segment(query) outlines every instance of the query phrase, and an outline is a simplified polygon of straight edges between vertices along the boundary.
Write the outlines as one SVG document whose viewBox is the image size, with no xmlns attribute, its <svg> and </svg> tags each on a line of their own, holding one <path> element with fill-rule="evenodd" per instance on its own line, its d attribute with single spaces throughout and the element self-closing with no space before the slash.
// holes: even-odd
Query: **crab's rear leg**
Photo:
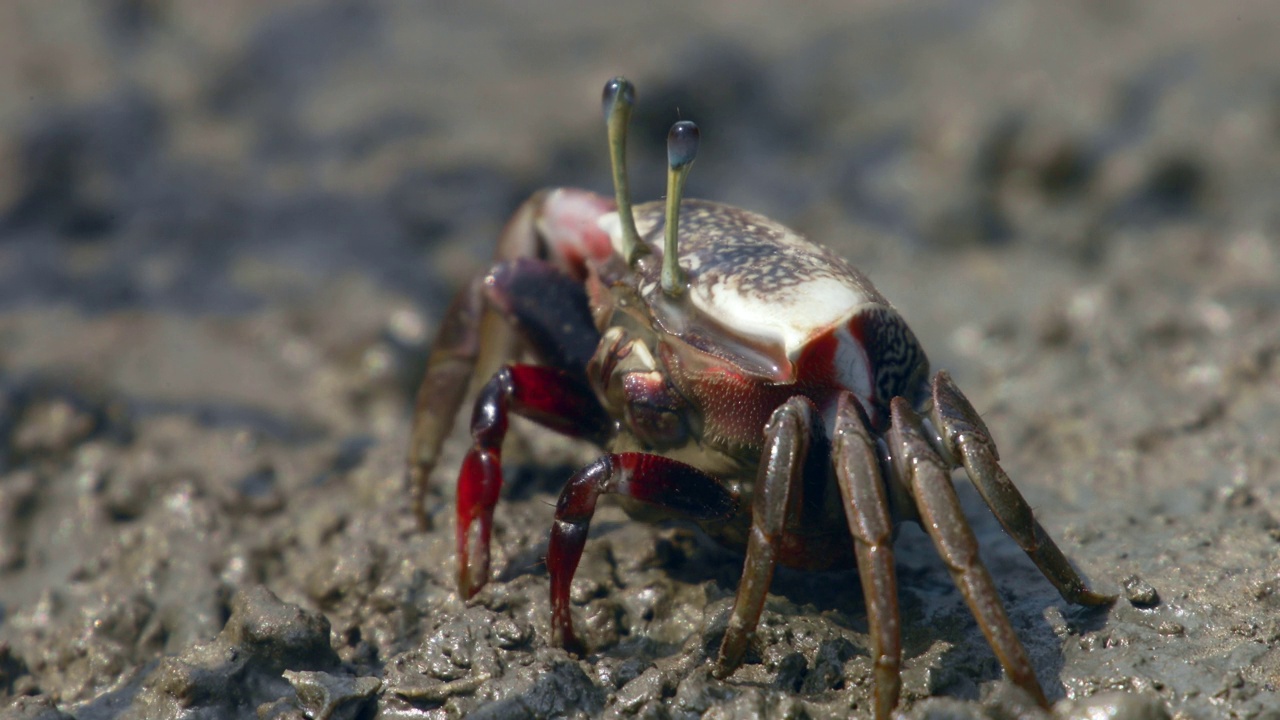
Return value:
<svg viewBox="0 0 1280 720">
<path fill-rule="evenodd" d="M 513 324 L 536 325 L 539 319 L 519 317 L 537 303 L 522 302 L 526 296 L 538 298 L 543 315 L 559 315 L 557 322 L 545 325 L 547 334 L 556 335 L 564 317 L 572 317 L 570 332 L 582 336 L 595 332 L 583 299 L 579 308 L 566 307 L 566 301 L 544 298 L 541 293 L 523 292 L 521 288 L 494 288 L 493 274 L 474 278 L 457 294 L 442 319 L 416 399 L 407 463 L 407 472 L 414 512 L 421 530 L 431 526 L 425 505 L 429 478 L 464 399 L 518 353 L 520 336 Z M 542 286 L 569 287 L 581 284 L 584 257 L 608 252 L 607 242 L 593 224 L 600 214 L 613 209 L 613 201 L 587 192 L 566 189 L 536 193 L 517 210 L 502 232 L 495 254 L 495 272 L 507 262 L 538 257 L 560 278 L 544 275 Z M 494 304 L 495 291 L 511 299 L 504 307 Z M 566 367 L 574 362 L 552 357 L 548 362 Z M 591 354 L 588 350 L 580 360 L 584 364 Z M 573 317 L 576 308 L 586 321 Z M 515 281 L 523 276 L 514 272 Z M 566 293 L 555 292 L 556 299 Z"/>
<path fill-rule="evenodd" d="M 988 506 L 1007 532 L 1018 544 L 1067 601 L 1082 605 L 1105 605 L 1115 600 L 1114 596 L 1098 593 L 1090 589 L 1038 521 L 1019 491 L 999 465 L 996 447 L 983 421 L 945 371 L 939 371 L 933 379 L 933 404 L 931 418 L 943 446 L 963 467 Z"/>
<path fill-rule="evenodd" d="M 574 474 L 563 489 L 557 503 L 546 559 L 550 580 L 552 617 L 551 624 L 551 643 L 580 654 L 585 650 L 574 633 L 570 612 L 570 586 L 580 560 L 598 499 L 603 494 L 618 494 L 668 510 L 679 516 L 697 521 L 712 521 L 733 516 L 738 500 L 717 479 L 692 466 L 664 456 L 644 453 L 628 452 L 606 455 Z"/>
<path fill-rule="evenodd" d="M 1042 707 L 1048 708 L 1048 702 L 1035 675 L 1027 655 L 1008 618 L 992 578 L 980 559 L 977 540 L 962 511 L 951 477 L 951 466 L 938 453 L 926 438 L 922 422 L 904 398 L 896 397 L 891 401 L 890 452 L 897 473 L 908 485 L 920 515 L 920 522 L 932 540 L 972 613 L 1010 681 L 1027 691 Z"/>
<path fill-rule="evenodd" d="M 870 431 L 870 424 L 856 399 L 847 392 L 839 396 L 833 435 L 833 462 L 848 522 L 855 541 L 856 562 L 864 593 L 872 650 L 875 706 L 874 717 L 878 720 L 888 720 L 899 699 L 901 683 L 900 671 L 902 650 L 896 576 L 893 548 L 893 528 L 875 440 Z"/>
</svg>

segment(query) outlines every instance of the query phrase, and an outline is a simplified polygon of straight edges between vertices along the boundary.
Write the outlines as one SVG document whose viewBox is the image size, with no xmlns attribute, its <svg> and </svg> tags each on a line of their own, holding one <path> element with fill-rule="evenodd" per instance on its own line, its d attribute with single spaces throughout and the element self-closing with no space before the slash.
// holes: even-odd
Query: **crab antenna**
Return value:
<svg viewBox="0 0 1280 720">
<path fill-rule="evenodd" d="M 632 83 L 623 77 L 615 77 L 606 83 L 603 92 L 602 104 L 607 126 L 609 149 L 617 209 L 621 225 L 624 259 L 630 267 L 646 248 L 640 242 L 632 211 L 626 165 L 626 144 L 628 124 L 635 97 L 635 89 Z"/>
<path fill-rule="evenodd" d="M 678 230 L 679 210 L 685 182 L 697 153 L 699 141 L 699 131 L 695 123 L 688 121 L 681 121 L 674 124 L 669 132 L 667 141 L 669 170 L 668 175 L 666 214 L 666 231 L 661 282 L 662 290 L 666 295 L 674 297 L 683 293 L 687 286 L 687 279 L 679 264 L 678 241 Z"/>
</svg>

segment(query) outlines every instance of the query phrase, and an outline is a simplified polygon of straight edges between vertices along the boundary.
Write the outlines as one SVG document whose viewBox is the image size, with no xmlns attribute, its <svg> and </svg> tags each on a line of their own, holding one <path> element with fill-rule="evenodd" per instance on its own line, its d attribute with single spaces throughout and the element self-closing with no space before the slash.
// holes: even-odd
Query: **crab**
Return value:
<svg viewBox="0 0 1280 720">
<path fill-rule="evenodd" d="M 683 184 L 697 151 L 698 128 L 688 120 L 674 124 L 668 137 L 667 201 L 631 206 L 625 163 L 626 130 L 636 91 L 623 77 L 607 82 L 603 98 L 615 192 L 613 199 L 575 188 L 539 191 L 520 207 L 501 234 L 493 267 L 460 290 L 443 318 L 417 398 L 407 469 L 419 525 L 428 528 L 427 481 L 467 393 L 477 394 L 470 424 L 472 443 L 458 473 L 456 498 L 457 587 L 469 599 L 490 580 L 490 527 L 502 484 L 501 450 L 511 414 L 601 446 L 603 455 L 571 476 L 557 501 L 545 560 L 550 582 L 550 642 L 583 655 L 571 618 L 570 589 L 599 497 L 613 494 L 633 516 L 670 515 L 692 520 L 714 539 L 745 552 L 743 571 L 713 672 L 724 679 L 742 664 L 777 564 L 813 570 L 856 566 L 865 598 L 873 670 L 875 718 L 887 718 L 900 699 L 902 650 L 893 545 L 897 523 L 917 521 L 930 536 L 1008 677 L 1044 707 L 1048 702 L 989 576 L 952 484 L 952 470 L 962 467 L 998 520 L 1068 603 L 1103 606 L 1115 598 L 1091 590 L 1039 523 L 1003 469 L 989 429 L 946 371 L 932 373 L 924 349 L 899 313 L 852 264 L 775 221 L 729 205 L 683 198 Z"/>
</svg>

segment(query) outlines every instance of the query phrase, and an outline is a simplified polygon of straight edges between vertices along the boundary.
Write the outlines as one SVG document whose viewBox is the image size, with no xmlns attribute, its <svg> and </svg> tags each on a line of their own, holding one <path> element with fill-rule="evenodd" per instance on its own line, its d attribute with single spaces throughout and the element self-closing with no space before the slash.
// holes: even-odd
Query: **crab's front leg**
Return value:
<svg viewBox="0 0 1280 720">
<path fill-rule="evenodd" d="M 474 445 L 459 477 L 459 578 L 462 594 L 471 596 L 487 579 L 489 521 L 501 479 L 499 457 L 508 411 L 526 415 L 555 429 L 580 437 L 598 438 L 608 434 L 611 426 L 588 387 L 584 369 L 599 340 L 582 284 L 586 258 L 610 251 L 594 221 L 613 207 L 612 201 L 584 191 L 560 190 L 538 193 L 520 208 L 504 230 L 496 252 L 498 261 L 487 275 L 475 279 L 460 291 L 442 321 L 418 395 L 408 460 L 414 510 L 421 528 L 429 527 L 425 504 L 429 477 L 464 397 L 486 380 L 472 422 Z M 499 372 L 522 346 L 550 367 L 514 366 Z"/>
<path fill-rule="evenodd" d="M 510 413 L 515 413 L 565 435 L 601 441 L 609 434 L 611 424 L 589 387 L 575 375 L 556 368 L 527 365 L 508 365 L 499 370 L 484 387 L 478 396 L 471 424 L 473 446 L 464 459 L 458 479 L 456 508 L 457 514 L 458 590 L 465 599 L 471 597 L 487 582 L 489 574 L 489 546 L 492 518 L 502 483 L 501 446 L 507 432 Z"/>
<path fill-rule="evenodd" d="M 599 497 L 603 494 L 617 494 L 647 503 L 682 517 L 697 521 L 713 521 L 728 518 L 737 510 L 737 499 L 719 480 L 692 466 L 664 456 L 637 452 L 607 454 L 574 474 L 562 491 L 557 503 L 546 560 L 550 577 L 552 618 L 551 625 L 551 643 L 580 654 L 585 650 L 574 633 L 570 612 L 570 586 L 581 557 Z"/>
</svg>

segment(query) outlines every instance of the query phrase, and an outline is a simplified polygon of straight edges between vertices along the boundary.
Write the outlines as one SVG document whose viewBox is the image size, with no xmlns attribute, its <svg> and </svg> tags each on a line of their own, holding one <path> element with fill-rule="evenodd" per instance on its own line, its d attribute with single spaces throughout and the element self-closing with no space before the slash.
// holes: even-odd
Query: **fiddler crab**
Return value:
<svg viewBox="0 0 1280 720">
<path fill-rule="evenodd" d="M 857 566 L 865 598 L 873 665 L 876 718 L 887 718 L 899 700 L 902 649 L 893 546 L 896 522 L 916 521 L 928 532 L 1009 679 L 1047 707 L 1046 699 L 1000 600 L 951 481 L 951 471 L 961 466 L 1004 528 L 1069 603 L 1104 606 L 1114 598 L 1090 590 L 1040 524 L 999 464 L 996 446 L 981 418 L 944 370 L 931 374 L 925 352 L 902 317 L 854 265 L 767 217 L 724 204 L 682 198 L 682 187 L 697 150 L 698 130 L 690 121 L 677 122 L 669 132 L 667 201 L 631 206 L 625 162 L 626 127 L 634 101 L 634 86 L 620 77 L 606 84 L 603 97 L 615 191 L 614 199 L 577 189 L 542 190 L 523 204 L 503 230 L 492 268 L 460 290 L 442 321 L 417 398 L 408 468 L 419 525 L 430 525 L 424 505 L 429 475 L 470 385 L 479 386 L 470 426 L 473 443 L 460 468 L 456 495 L 457 582 L 460 595 L 469 599 L 490 580 L 490 527 L 502 484 L 501 451 L 511 414 L 603 447 L 606 453 L 571 476 L 556 502 L 546 559 L 550 585 L 551 642 L 582 655 L 570 614 L 570 588 L 600 495 L 618 495 L 627 511 L 652 518 L 653 510 L 693 520 L 717 541 L 745 551 L 744 569 L 714 669 L 724 678 L 741 665 L 777 564 L 812 570 Z M 514 362 L 527 352 L 538 364 Z"/>
</svg>

